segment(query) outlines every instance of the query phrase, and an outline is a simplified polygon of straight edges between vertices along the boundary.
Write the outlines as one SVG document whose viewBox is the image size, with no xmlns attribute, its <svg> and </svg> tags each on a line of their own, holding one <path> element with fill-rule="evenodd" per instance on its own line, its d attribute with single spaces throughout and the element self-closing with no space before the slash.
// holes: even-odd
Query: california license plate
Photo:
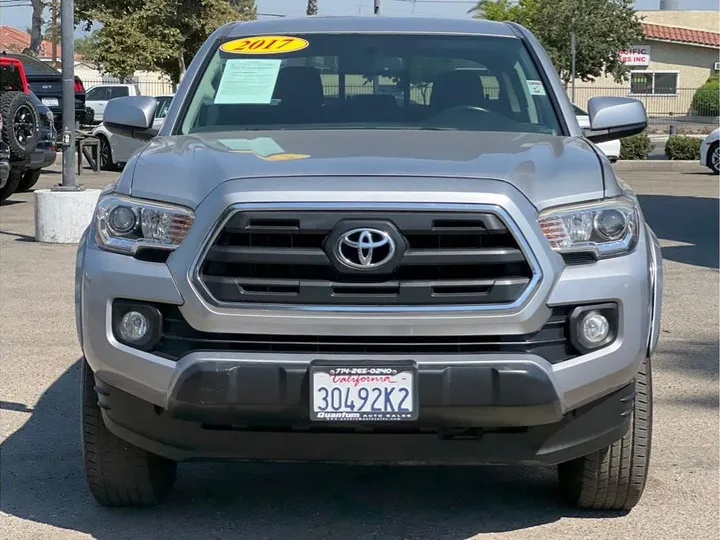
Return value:
<svg viewBox="0 0 720 540">
<path fill-rule="evenodd" d="M 347 366 L 327 365 L 314 363 L 310 370 L 311 387 L 310 398 L 310 417 L 312 421 L 356 422 L 412 421 L 418 418 L 417 373 L 413 362 L 388 365 L 379 364 Z"/>
<path fill-rule="evenodd" d="M 51 107 L 55 107 L 59 106 L 59 102 L 58 98 L 42 98 L 41 101 L 45 106 Z"/>
</svg>

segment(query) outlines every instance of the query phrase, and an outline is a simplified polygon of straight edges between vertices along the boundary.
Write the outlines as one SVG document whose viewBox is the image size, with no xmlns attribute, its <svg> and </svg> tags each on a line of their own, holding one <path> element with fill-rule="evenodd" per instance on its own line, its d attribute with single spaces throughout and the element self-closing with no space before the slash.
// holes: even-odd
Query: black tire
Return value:
<svg viewBox="0 0 720 540">
<path fill-rule="evenodd" d="M 12 159 L 24 159 L 30 156 L 37 146 L 39 138 L 39 116 L 36 108 L 29 97 L 22 92 L 12 92 L 0 93 L 0 114 L 2 114 L 2 138 L 9 146 Z"/>
<path fill-rule="evenodd" d="M 35 170 L 30 170 L 23 173 L 22 174 L 19 184 L 17 188 L 17 192 L 24 192 L 28 191 L 33 188 L 38 181 L 40 177 L 41 172 L 40 168 Z"/>
<path fill-rule="evenodd" d="M 100 135 L 98 137 L 99 142 L 99 146 L 98 150 L 100 163 L 100 169 L 106 171 L 113 171 L 117 170 L 117 164 L 113 160 L 112 154 L 112 150 L 108 140 L 104 136 Z"/>
<path fill-rule="evenodd" d="M 709 147 L 707 157 L 707 165 L 715 175 L 720 174 L 720 155 L 717 154 L 720 150 L 720 143 L 716 142 Z"/>
<path fill-rule="evenodd" d="M 177 466 L 175 462 L 145 451 L 128 443 L 111 433 L 104 424 L 94 388 L 95 383 L 94 376 L 87 362 L 82 359 L 82 444 L 87 482 L 94 498 L 102 505 L 112 507 L 137 507 L 150 506 L 158 503 L 169 493 L 175 481 Z"/>
<path fill-rule="evenodd" d="M 582 509 L 603 510 L 630 510 L 639 502 L 646 485 L 651 448 L 652 422 L 652 384 L 650 358 L 642 363 L 635 380 L 635 398 L 630 428 L 624 437 L 610 446 L 583 457 L 559 465 L 558 470 L 561 493 L 568 502 Z"/>
<path fill-rule="evenodd" d="M 8 198 L 14 193 L 18 190 L 18 186 L 21 181 L 22 177 L 22 173 L 18 171 L 11 170 L 8 178 L 6 183 L 0 190 L 0 202 L 4 201 Z"/>
</svg>

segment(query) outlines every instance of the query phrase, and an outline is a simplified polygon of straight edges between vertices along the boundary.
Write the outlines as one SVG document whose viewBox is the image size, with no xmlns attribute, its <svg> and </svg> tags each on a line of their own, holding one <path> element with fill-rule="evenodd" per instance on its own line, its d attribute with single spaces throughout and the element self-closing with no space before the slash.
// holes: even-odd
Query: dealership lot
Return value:
<svg viewBox="0 0 720 540">
<path fill-rule="evenodd" d="M 74 247 L 34 244 L 33 194 L 15 194 L 0 210 L 0 341 L 2 352 L 0 378 L 2 462 L 0 530 L 3 538 L 24 539 L 57 538 L 271 538 L 275 539 L 368 538 L 462 539 L 467 538 L 566 538 L 715 539 L 718 532 L 718 181 L 701 167 L 689 164 L 684 171 L 620 172 L 621 177 L 639 193 L 644 213 L 661 241 L 665 260 L 665 303 L 660 348 L 654 360 L 655 394 L 654 446 L 648 488 L 640 505 L 631 514 L 584 514 L 559 505 L 554 498 L 554 471 L 544 469 L 493 467 L 476 469 L 349 467 L 249 464 L 185 464 L 180 467 L 177 487 L 165 504 L 150 510 L 108 510 L 96 505 L 86 488 L 79 443 L 79 349 L 75 333 L 73 302 Z M 86 172 L 78 180 L 93 188 L 112 182 L 114 174 Z M 57 168 L 43 176 L 38 187 L 48 187 L 60 179 Z"/>
</svg>

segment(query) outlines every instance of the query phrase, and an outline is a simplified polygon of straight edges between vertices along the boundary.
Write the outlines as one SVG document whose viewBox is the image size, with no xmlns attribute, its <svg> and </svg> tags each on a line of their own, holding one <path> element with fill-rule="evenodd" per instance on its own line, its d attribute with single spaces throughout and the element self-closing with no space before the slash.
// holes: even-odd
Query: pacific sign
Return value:
<svg viewBox="0 0 720 540">
<path fill-rule="evenodd" d="M 640 66 L 646 66 L 650 64 L 651 47 L 647 45 L 636 45 L 627 50 L 619 51 L 619 58 L 621 62 L 627 65 Z"/>
</svg>

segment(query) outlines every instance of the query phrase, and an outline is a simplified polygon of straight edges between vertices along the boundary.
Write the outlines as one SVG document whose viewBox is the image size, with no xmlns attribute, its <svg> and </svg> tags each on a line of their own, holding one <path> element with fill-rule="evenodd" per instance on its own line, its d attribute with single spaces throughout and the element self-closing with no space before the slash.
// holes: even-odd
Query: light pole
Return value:
<svg viewBox="0 0 720 540">
<path fill-rule="evenodd" d="M 62 113 L 62 185 L 56 187 L 65 191 L 74 191 L 84 189 L 77 186 L 74 169 L 75 165 L 75 93 L 74 70 L 74 0 L 64 0 L 60 3 L 61 11 L 61 50 L 62 72 L 62 96 L 63 100 Z"/>
</svg>

